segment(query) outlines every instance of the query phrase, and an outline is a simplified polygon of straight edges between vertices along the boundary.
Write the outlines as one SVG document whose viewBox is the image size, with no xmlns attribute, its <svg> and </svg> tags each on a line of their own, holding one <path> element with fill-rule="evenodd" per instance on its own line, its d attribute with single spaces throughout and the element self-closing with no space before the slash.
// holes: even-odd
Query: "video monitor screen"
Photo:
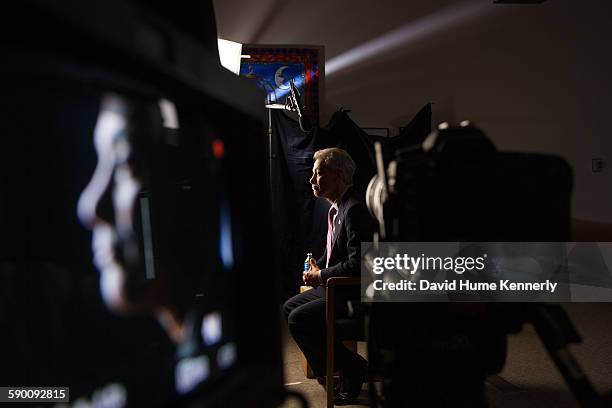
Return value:
<svg viewBox="0 0 612 408">
<path fill-rule="evenodd" d="M 103 87 L 72 80 L 37 80 L 25 76 L 6 85 L 21 89 L 20 97 L 5 104 L 4 130 L 12 139 L 6 146 L 20 166 L 14 167 L 4 160 L 0 202 L 2 233 L 0 260 L 1 301 L 0 320 L 7 331 L 0 346 L 2 384 L 42 385 L 70 387 L 70 402 L 113 397 L 127 406 L 178 406 L 191 403 L 242 407 L 250 401 L 277 403 L 282 397 L 282 369 L 278 303 L 274 266 L 262 259 L 272 251 L 265 139 L 260 121 L 222 104 L 216 105 L 194 99 L 171 98 L 177 117 L 177 127 L 167 128 L 160 104 L 161 94 L 132 92 L 123 87 Z"/>
</svg>

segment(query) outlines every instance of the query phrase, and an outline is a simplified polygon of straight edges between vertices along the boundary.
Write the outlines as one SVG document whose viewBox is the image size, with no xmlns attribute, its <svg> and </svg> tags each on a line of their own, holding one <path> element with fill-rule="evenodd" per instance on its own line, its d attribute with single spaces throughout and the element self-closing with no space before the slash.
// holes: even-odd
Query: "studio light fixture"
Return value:
<svg viewBox="0 0 612 408">
<path fill-rule="evenodd" d="M 242 44 L 240 43 L 222 39 L 218 39 L 218 47 L 221 65 L 237 75 L 239 75 L 241 58 L 242 58 Z"/>
</svg>

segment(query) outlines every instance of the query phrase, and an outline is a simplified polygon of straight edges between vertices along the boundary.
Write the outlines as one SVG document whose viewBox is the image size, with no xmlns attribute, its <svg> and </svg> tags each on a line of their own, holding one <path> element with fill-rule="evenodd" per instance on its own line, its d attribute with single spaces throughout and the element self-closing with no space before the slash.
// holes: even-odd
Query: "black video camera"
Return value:
<svg viewBox="0 0 612 408">
<path fill-rule="evenodd" d="M 420 144 L 395 151 L 395 160 L 384 167 L 380 146 L 376 147 L 378 174 L 371 180 L 366 193 L 366 202 L 372 216 L 378 221 L 378 242 L 564 242 L 570 240 L 570 202 L 572 186 L 572 170 L 563 159 L 549 155 L 499 152 L 485 133 L 466 120 L 454 127 L 444 122 Z M 369 317 L 368 337 L 371 377 L 383 378 L 382 387 L 371 387 L 372 406 L 486 407 L 485 376 L 501 371 L 506 361 L 506 334 L 519 332 L 525 323 L 532 323 L 574 395 L 585 406 L 600 406 L 601 400 L 585 376 L 574 376 L 564 356 L 568 354 L 566 345 L 580 341 L 580 337 L 560 305 L 531 303 L 405 303 L 375 302 L 367 310 Z"/>
</svg>

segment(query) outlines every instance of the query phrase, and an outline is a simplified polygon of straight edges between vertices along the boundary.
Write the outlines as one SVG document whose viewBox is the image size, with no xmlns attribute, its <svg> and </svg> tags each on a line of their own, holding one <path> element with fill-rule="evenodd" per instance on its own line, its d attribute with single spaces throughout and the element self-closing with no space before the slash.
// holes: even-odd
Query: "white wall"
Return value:
<svg viewBox="0 0 612 408">
<path fill-rule="evenodd" d="M 612 136 L 609 123 L 612 112 L 611 6 L 605 1 L 550 0 L 538 6 L 504 6 L 489 4 L 496 9 L 477 20 L 420 39 L 388 54 L 377 56 L 376 62 L 366 61 L 326 79 L 327 113 L 340 106 L 351 109 L 353 119 L 363 127 L 397 127 L 407 123 L 424 103 L 433 102 L 434 122 L 470 119 L 486 131 L 500 149 L 550 153 L 562 156 L 573 166 L 575 178 L 573 209 L 574 217 L 612 222 Z M 591 172 L 591 161 L 593 157 L 603 158 L 609 166 L 600 173 Z"/>
</svg>

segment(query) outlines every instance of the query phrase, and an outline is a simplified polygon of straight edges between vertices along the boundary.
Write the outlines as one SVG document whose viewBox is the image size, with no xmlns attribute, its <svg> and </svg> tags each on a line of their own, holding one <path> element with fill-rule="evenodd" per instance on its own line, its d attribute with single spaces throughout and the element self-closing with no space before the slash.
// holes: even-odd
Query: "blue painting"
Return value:
<svg viewBox="0 0 612 408">
<path fill-rule="evenodd" d="M 284 103 L 286 95 L 290 92 L 290 81 L 293 80 L 297 88 L 302 92 L 304 87 L 304 75 L 305 67 L 303 63 L 280 62 L 251 62 L 244 60 L 241 64 L 240 75 L 256 81 L 259 87 L 265 90 L 269 102 Z"/>
</svg>

